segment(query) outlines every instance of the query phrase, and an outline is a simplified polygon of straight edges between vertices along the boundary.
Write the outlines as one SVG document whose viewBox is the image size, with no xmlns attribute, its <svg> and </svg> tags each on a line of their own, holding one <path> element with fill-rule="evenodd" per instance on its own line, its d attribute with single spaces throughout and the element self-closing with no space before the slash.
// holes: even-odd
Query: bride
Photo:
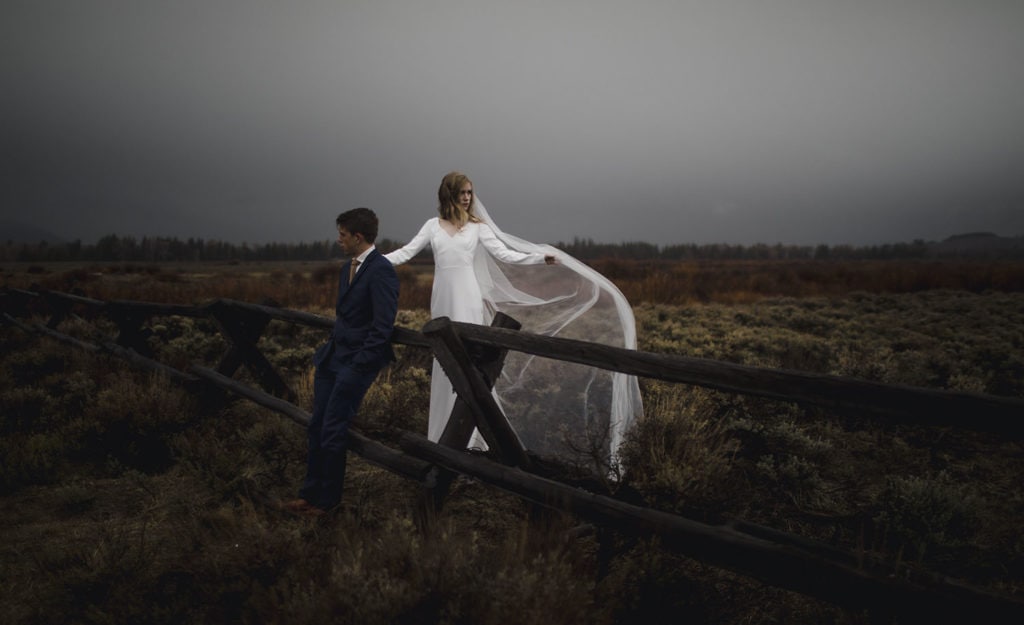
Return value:
<svg viewBox="0 0 1024 625">
<path fill-rule="evenodd" d="M 488 325 L 496 312 L 506 313 L 522 324 L 522 332 L 576 339 L 636 349 L 635 324 L 632 311 L 621 292 L 607 279 L 574 258 L 550 246 L 534 244 L 501 232 L 475 194 L 471 180 L 462 173 L 452 172 L 443 177 L 438 193 L 438 216 L 428 220 L 407 245 L 384 256 L 395 265 L 406 262 L 429 245 L 433 254 L 435 266 L 430 308 L 432 318 L 446 316 L 455 321 Z M 607 468 L 617 463 L 617 450 L 634 419 L 643 415 L 637 378 L 586 366 L 542 358 L 509 350 L 501 375 L 494 386 L 494 395 L 527 451 L 585 465 Z M 428 440 L 440 440 L 457 397 L 436 358 L 433 364 L 428 428 Z M 477 432 L 470 446 L 485 446 Z"/>
</svg>

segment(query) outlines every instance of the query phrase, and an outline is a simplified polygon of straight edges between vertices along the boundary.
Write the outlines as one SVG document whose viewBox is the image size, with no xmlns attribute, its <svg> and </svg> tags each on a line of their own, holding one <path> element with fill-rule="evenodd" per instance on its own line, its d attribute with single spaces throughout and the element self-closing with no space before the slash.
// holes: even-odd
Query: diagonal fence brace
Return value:
<svg viewBox="0 0 1024 625">
<path fill-rule="evenodd" d="M 430 321 L 423 327 L 422 332 L 430 344 L 438 361 L 451 382 L 457 394 L 465 403 L 469 411 L 475 418 L 477 427 L 490 447 L 509 465 L 526 468 L 531 465 L 530 459 L 510 424 L 493 396 L 489 385 L 476 367 L 465 346 L 448 317 L 440 317 Z"/>
</svg>

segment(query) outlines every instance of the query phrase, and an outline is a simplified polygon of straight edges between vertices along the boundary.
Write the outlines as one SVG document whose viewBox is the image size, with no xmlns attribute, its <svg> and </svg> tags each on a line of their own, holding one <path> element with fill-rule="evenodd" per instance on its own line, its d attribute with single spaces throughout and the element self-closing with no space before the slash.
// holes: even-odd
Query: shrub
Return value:
<svg viewBox="0 0 1024 625">
<path fill-rule="evenodd" d="M 173 458 L 166 438 L 169 433 L 176 431 L 195 418 L 195 402 L 183 389 L 161 376 L 119 370 L 113 372 L 105 381 L 103 387 L 89 402 L 84 411 L 83 420 L 78 433 L 84 439 L 79 452 L 83 459 L 94 461 L 112 459 L 121 465 L 147 472 L 161 471 L 170 466 Z"/>
<path fill-rule="evenodd" d="M 2 328 L 5 350 L 0 355 L 0 401 L 4 422 L 0 450 L 8 554 L 33 556 L 0 558 L 10 598 L 0 609 L 0 622 L 256 622 L 285 614 L 298 623 L 328 618 L 350 622 L 663 622 L 684 618 L 700 622 L 860 622 L 858 618 L 668 552 L 657 543 L 598 530 L 591 536 L 561 519 L 542 526 L 529 505 L 470 479 L 457 482 L 433 527 L 414 524 L 420 487 L 351 456 L 343 512 L 326 524 L 315 524 L 281 514 L 272 503 L 293 494 L 303 471 L 304 431 L 289 420 L 240 399 L 200 405 L 158 377 L 129 373 L 111 360 L 24 337 L 20 330 Z M 1010 593 L 1019 593 L 1024 557 L 1017 521 L 1023 509 L 1019 444 L 950 429 L 895 427 L 880 420 L 643 379 L 647 415 L 628 436 L 621 453 L 627 470 L 618 493 L 669 510 L 743 518 L 845 547 L 874 549 Z M 924 292 L 908 296 L 862 294 L 845 299 L 765 300 L 739 306 L 638 306 L 640 349 L 771 366 L 790 366 L 898 382 L 1023 394 L 1021 295 Z M 399 362 L 382 375 L 364 403 L 359 426 L 386 440 L 398 427 L 424 432 L 431 355 L 423 349 L 399 347 Z M 207 321 L 156 319 L 152 344 L 170 362 L 217 361 L 225 347 Z M 308 408 L 310 396 L 308 353 L 325 335 L 274 322 L 262 344 Z M 60 328 L 83 335 L 117 331 L 101 322 L 94 327 L 68 320 Z M 403 310 L 398 323 L 416 329 L 429 313 Z M 191 297 L 192 277 L 184 274 L 174 296 Z M 281 275 L 265 281 L 266 290 L 283 289 L 282 279 Z M 865 537 L 867 522 L 879 529 Z"/>
<path fill-rule="evenodd" d="M 945 472 L 932 476 L 894 476 L 889 478 L 879 501 L 879 509 L 873 520 L 880 525 L 885 547 L 892 552 L 903 553 L 908 559 L 923 560 L 927 557 L 932 560 L 941 560 L 971 542 L 977 527 L 976 510 L 977 500 L 970 487 L 952 482 Z"/>
<path fill-rule="evenodd" d="M 720 414 L 717 394 L 699 388 L 695 389 L 662 383 L 649 383 L 644 385 L 645 415 L 628 435 L 621 451 L 622 461 L 627 469 L 627 482 L 667 509 L 681 510 L 689 506 L 708 506 L 720 497 L 728 480 L 737 441 L 728 435 L 728 425 Z"/>
</svg>

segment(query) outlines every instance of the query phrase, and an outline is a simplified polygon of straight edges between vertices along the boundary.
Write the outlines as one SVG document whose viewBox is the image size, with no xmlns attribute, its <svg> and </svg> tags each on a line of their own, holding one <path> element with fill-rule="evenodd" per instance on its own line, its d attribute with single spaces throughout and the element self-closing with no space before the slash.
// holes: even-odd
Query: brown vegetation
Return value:
<svg viewBox="0 0 1024 625">
<path fill-rule="evenodd" d="M 978 293 L 990 290 L 1009 291 L 1024 291 L 1024 263 L 1016 261 L 837 260 L 833 261 L 793 260 L 750 261 L 740 260 L 669 262 L 663 261 L 633 261 L 606 259 L 590 263 L 614 282 L 632 303 L 658 303 L 682 305 L 717 302 L 730 304 L 749 303 L 768 297 L 811 297 L 836 296 L 858 291 L 869 293 L 904 293 L 938 289 L 963 290 Z"/>
<path fill-rule="evenodd" d="M 903 293 L 942 289 L 982 293 L 988 291 L 1024 292 L 1024 261 L 1002 260 L 746 260 L 642 261 L 622 259 L 591 260 L 590 265 L 614 282 L 632 304 L 651 303 L 682 305 L 711 303 L 742 304 L 768 297 L 812 297 L 837 296 L 859 291 L 867 293 Z M 161 302 L 194 303 L 219 297 L 255 302 L 270 299 L 298 309 L 330 309 L 333 305 L 339 261 L 291 261 L 283 262 L 255 262 L 140 264 L 8 263 L 0 267 L 0 279 L 5 286 L 27 288 L 32 285 L 62 291 L 81 290 L 98 299 L 130 299 Z M 412 263 L 397 267 L 402 286 L 400 307 L 406 309 L 428 308 L 433 268 L 429 263 Z"/>
<path fill-rule="evenodd" d="M 129 371 L 120 361 L 84 354 L 4 325 L 0 358 L 0 484 L 5 541 L 0 550 L 0 621 L 14 623 L 346 622 L 381 623 L 869 622 L 867 618 L 662 551 L 656 543 L 572 531 L 572 518 L 531 518 L 528 506 L 478 482 L 459 482 L 436 525 L 424 534 L 413 523 L 417 486 L 353 458 L 342 514 L 324 526 L 277 513 L 271 501 L 290 496 L 302 471 L 303 433 L 293 423 L 244 401 L 190 396 L 164 379 Z M 1024 595 L 1024 548 L 1017 524 L 1024 510 L 1022 443 L 948 428 L 896 427 L 868 414 L 831 414 L 815 408 L 644 380 L 646 418 L 632 431 L 623 454 L 627 470 L 616 494 L 631 501 L 711 521 L 737 517 L 890 561 L 893 575 L 923 568 L 1017 597 Z M 601 267 L 635 303 L 640 349 L 931 387 L 1024 397 L 1024 305 L 1019 267 L 1011 265 L 823 265 L 728 263 L 650 269 L 609 263 Z M 191 303 L 221 296 L 256 302 L 268 297 L 284 305 L 330 315 L 335 272 L 320 265 L 224 266 L 215 271 L 186 267 L 5 268 L 6 286 L 78 287 L 89 297 Z M 403 346 L 398 361 L 370 390 L 359 421 L 364 432 L 385 441 L 401 429 L 425 431 L 430 356 Z M 154 319 L 152 344 L 161 362 L 214 364 L 224 347 L 206 321 L 181 318 Z M 309 355 L 322 335 L 275 321 L 259 344 L 309 406 Z M 403 292 L 429 294 L 429 274 L 413 268 L 403 275 Z M 70 319 L 60 329 L 84 339 L 113 329 Z M 399 324 L 418 329 L 429 319 L 420 305 L 403 305 Z M 684 294 L 705 287 L 705 305 L 685 306 Z M 921 288 L 950 279 L 943 290 Z"/>
</svg>

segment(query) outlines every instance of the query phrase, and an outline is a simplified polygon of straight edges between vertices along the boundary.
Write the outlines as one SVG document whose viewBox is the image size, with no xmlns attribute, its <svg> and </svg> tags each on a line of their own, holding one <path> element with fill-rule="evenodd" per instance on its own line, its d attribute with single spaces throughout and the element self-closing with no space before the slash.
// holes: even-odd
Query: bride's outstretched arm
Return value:
<svg viewBox="0 0 1024 625">
<path fill-rule="evenodd" d="M 431 233 L 431 226 L 437 219 L 431 219 L 426 222 L 412 240 L 403 247 L 384 255 L 393 265 L 403 264 L 412 258 L 421 251 L 429 244 Z"/>
<path fill-rule="evenodd" d="M 496 236 L 491 228 L 486 224 L 480 224 L 479 240 L 484 246 L 490 254 L 499 260 L 512 264 L 538 264 L 547 262 L 544 254 L 540 253 L 525 253 L 514 250 L 508 247 Z"/>
</svg>

